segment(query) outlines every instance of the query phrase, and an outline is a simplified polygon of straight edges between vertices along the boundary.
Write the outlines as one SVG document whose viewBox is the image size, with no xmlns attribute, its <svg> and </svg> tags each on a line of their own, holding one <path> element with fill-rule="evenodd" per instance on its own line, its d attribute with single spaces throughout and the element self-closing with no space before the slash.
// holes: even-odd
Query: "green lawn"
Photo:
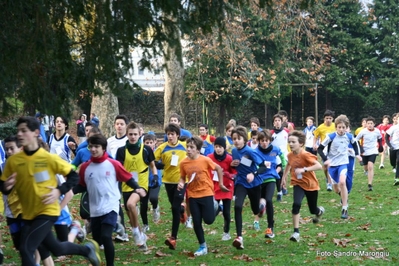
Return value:
<svg viewBox="0 0 399 266">
<path fill-rule="evenodd" d="M 265 239 L 263 232 L 266 228 L 265 216 L 261 221 L 261 231 L 255 232 L 252 227 L 253 220 L 248 201 L 245 201 L 243 233 L 245 250 L 236 250 L 232 245 L 232 241 L 221 241 L 223 222 L 222 216 L 218 216 L 214 224 L 209 226 L 205 226 L 206 239 L 209 253 L 205 256 L 194 258 L 193 253 L 198 247 L 194 231 L 181 226 L 176 250 L 170 250 L 164 245 L 164 241 L 170 232 L 171 220 L 170 207 L 163 187 L 160 194 L 161 216 L 161 222 L 153 225 L 151 212 L 149 212 L 150 227 L 148 244 L 149 250 L 144 253 L 140 253 L 131 241 L 127 243 L 115 243 L 116 253 L 115 265 L 130 265 L 138 263 L 152 265 L 243 265 L 251 261 L 253 265 L 322 264 L 327 265 L 337 264 L 344 265 L 362 265 L 399 264 L 399 250 L 398 225 L 399 221 L 398 188 L 393 186 L 394 175 L 387 160 L 386 168 L 379 170 L 377 164 L 375 168 L 374 191 L 367 192 L 367 177 L 363 174 L 363 170 L 357 162 L 353 189 L 349 197 L 349 220 L 340 219 L 340 199 L 335 193 L 326 191 L 322 170 L 317 172 L 321 186 L 319 197 L 319 203 L 326 211 L 319 224 L 313 224 L 305 199 L 302 206 L 301 213 L 302 217 L 300 227 L 301 239 L 299 243 L 290 242 L 289 238 L 293 231 L 291 219 L 292 188 L 282 202 L 275 202 L 275 231 L 276 237 L 272 240 Z M 3 221 L 2 226 L 5 260 L 5 265 L 15 265 L 20 263 L 19 255 L 12 249 L 7 227 Z M 87 265 L 87 261 L 77 256 L 56 263 L 56 265 Z M 232 210 L 231 236 L 235 235 L 234 215 Z M 72 212 L 77 214 L 77 208 L 71 205 Z M 77 204 L 77 198 L 72 202 Z"/>
</svg>

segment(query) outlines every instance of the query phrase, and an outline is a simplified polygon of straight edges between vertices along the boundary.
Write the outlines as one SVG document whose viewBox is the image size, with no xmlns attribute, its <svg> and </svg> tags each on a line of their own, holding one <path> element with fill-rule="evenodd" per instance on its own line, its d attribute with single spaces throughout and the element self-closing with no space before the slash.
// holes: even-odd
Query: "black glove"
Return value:
<svg viewBox="0 0 399 266">
<path fill-rule="evenodd" d="M 380 153 L 382 153 L 384 150 L 383 146 L 379 146 L 378 151 Z"/>
<path fill-rule="evenodd" d="M 153 177 L 152 188 L 156 188 L 159 186 L 158 177 L 159 179 L 158 175 L 154 175 Z"/>
</svg>

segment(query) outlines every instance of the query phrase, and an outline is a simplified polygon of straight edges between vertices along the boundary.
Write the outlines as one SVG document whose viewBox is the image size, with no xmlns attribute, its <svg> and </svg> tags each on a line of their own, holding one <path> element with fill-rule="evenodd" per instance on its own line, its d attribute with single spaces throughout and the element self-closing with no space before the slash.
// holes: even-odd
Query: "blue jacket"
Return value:
<svg viewBox="0 0 399 266">
<path fill-rule="evenodd" d="M 258 167 L 263 161 L 261 157 L 251 148 L 246 145 L 241 149 L 233 148 L 232 153 L 233 160 L 237 159 L 241 161 L 243 157 L 244 157 L 252 161 L 250 166 L 247 166 L 241 163 L 236 167 L 237 173 L 236 177 L 235 184 L 236 185 L 240 184 L 246 188 L 251 188 L 255 187 L 259 185 L 263 182 L 262 178 L 258 175 L 255 175 L 254 180 L 250 183 L 247 182 L 247 174 L 256 172 Z"/>
<path fill-rule="evenodd" d="M 280 179 L 280 177 L 277 172 L 276 169 L 278 164 L 277 159 L 278 156 L 282 155 L 282 152 L 280 148 L 276 146 L 269 147 L 267 148 L 272 148 L 270 152 L 264 153 L 261 149 L 260 151 L 259 146 L 255 149 L 255 150 L 258 155 L 264 160 L 262 161 L 267 161 L 271 163 L 271 164 L 270 168 L 265 168 L 265 172 L 259 174 L 264 182 L 265 180 L 270 179 Z"/>
</svg>

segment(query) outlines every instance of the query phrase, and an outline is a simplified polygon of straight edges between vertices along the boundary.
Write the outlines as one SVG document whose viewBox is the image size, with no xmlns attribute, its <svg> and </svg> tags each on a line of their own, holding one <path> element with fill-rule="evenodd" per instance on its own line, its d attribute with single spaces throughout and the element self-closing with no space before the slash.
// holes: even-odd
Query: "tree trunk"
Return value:
<svg viewBox="0 0 399 266">
<path fill-rule="evenodd" d="M 165 32 L 170 36 L 173 36 L 175 40 L 173 45 L 165 42 L 164 49 L 165 77 L 164 98 L 164 126 L 168 123 L 170 115 L 173 113 L 179 114 L 182 118 L 182 126 L 185 127 L 185 119 L 184 106 L 185 102 L 184 83 L 184 70 L 182 58 L 182 49 L 180 41 L 180 36 L 179 31 L 177 27 L 173 30 L 170 28 L 164 28 Z"/>
<path fill-rule="evenodd" d="M 399 110 L 399 86 L 397 86 L 396 89 L 396 109 L 394 110 Z"/>
<path fill-rule="evenodd" d="M 96 96 L 92 98 L 91 112 L 96 114 L 100 121 L 100 128 L 104 136 L 108 138 L 114 134 L 114 122 L 115 116 L 119 114 L 119 109 L 118 100 L 116 96 L 110 91 L 109 87 L 105 84 L 98 84 L 102 90 L 103 94 L 102 96 Z"/>
<path fill-rule="evenodd" d="M 225 134 L 226 119 L 226 109 L 224 104 L 220 104 L 219 106 L 219 110 L 218 119 L 214 119 L 214 123 L 216 124 L 216 130 L 217 136 L 224 136 Z"/>
</svg>

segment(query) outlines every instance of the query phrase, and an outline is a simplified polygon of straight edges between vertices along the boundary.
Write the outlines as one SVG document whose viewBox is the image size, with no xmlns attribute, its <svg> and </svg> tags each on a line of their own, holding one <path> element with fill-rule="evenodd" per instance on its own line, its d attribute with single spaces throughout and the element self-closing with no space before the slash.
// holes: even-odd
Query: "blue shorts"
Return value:
<svg viewBox="0 0 399 266">
<path fill-rule="evenodd" d="M 339 183 L 340 177 L 342 175 L 344 175 L 346 178 L 347 172 L 347 166 L 346 164 L 344 165 L 334 166 L 330 166 L 328 170 L 329 172 L 329 174 L 333 182 L 333 184 L 335 184 Z"/>
</svg>

